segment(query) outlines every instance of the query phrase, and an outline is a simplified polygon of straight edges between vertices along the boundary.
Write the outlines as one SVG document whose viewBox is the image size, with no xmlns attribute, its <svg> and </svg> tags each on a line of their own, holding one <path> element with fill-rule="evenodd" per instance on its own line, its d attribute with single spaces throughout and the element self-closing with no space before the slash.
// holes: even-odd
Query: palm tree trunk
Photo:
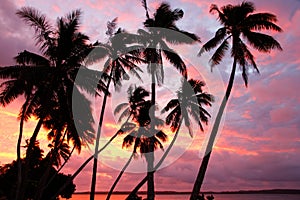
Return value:
<svg viewBox="0 0 300 200">
<path fill-rule="evenodd" d="M 49 180 L 45 187 L 46 189 L 49 185 L 59 173 L 67 163 L 74 151 L 76 146 L 74 146 L 71 151 L 69 156 L 60 167 L 56 172 Z"/>
<path fill-rule="evenodd" d="M 18 171 L 17 178 L 18 176 L 17 184 L 16 195 L 16 199 L 19 199 L 20 197 L 20 192 L 22 181 L 22 169 L 21 152 L 21 145 L 23 133 L 24 121 L 25 116 L 26 108 L 29 102 L 30 98 L 28 97 L 27 97 L 25 102 L 23 106 L 23 109 L 20 121 L 19 129 L 19 133 L 17 145 L 17 159 Z"/>
<path fill-rule="evenodd" d="M 156 90 L 155 76 L 153 68 L 152 70 L 153 70 L 151 74 L 152 81 L 151 86 L 151 102 L 152 106 L 149 113 L 151 120 L 151 133 L 153 134 L 152 136 L 151 134 L 150 141 L 149 151 L 146 156 L 147 164 L 147 175 L 148 179 L 147 184 L 147 200 L 154 200 L 155 198 L 154 178 L 154 142 L 153 140 L 155 128 L 154 119 L 155 121 L 155 108 Z"/>
<path fill-rule="evenodd" d="M 95 198 L 96 179 L 97 172 L 98 156 L 98 152 L 100 140 L 101 131 L 103 122 L 106 105 L 108 95 L 109 91 L 110 81 L 111 83 L 112 69 L 110 75 L 107 85 L 107 91 L 106 91 L 104 96 L 99 120 L 99 124 L 97 132 L 95 148 L 94 160 L 93 161 L 93 169 L 91 187 L 90 196 L 90 200 L 94 200 Z"/>
<path fill-rule="evenodd" d="M 99 150 L 99 151 L 90 156 L 76 171 L 64 184 L 57 192 L 57 193 L 50 198 L 50 200 L 55 199 L 56 199 L 56 198 L 60 192 L 61 192 L 75 179 L 91 160 L 95 157 L 96 153 L 98 154 L 102 152 L 117 136 L 119 134 L 117 133 L 100 149 Z"/>
<path fill-rule="evenodd" d="M 51 169 L 54 161 L 58 155 L 58 153 L 59 149 L 58 149 L 61 144 L 63 144 L 65 137 L 67 133 L 67 129 L 66 129 L 62 138 L 61 139 L 61 134 L 57 135 L 56 135 L 54 147 L 52 153 L 50 150 L 50 156 L 49 160 L 48 160 L 46 165 L 47 167 L 42 176 L 39 182 L 38 188 L 35 196 L 35 200 L 40 200 L 42 197 L 43 193 L 46 188 L 46 184 L 48 187 L 47 180 L 49 178 L 50 172 Z"/>
<path fill-rule="evenodd" d="M 159 161 L 154 168 L 154 173 L 159 168 L 166 158 L 168 154 L 172 148 L 178 136 L 180 128 L 182 123 L 182 118 L 180 122 L 179 121 L 179 126 L 170 144 Z M 133 195 L 137 194 L 137 193 L 141 187 L 145 184 L 148 178 L 148 176 L 145 176 L 139 183 L 131 192 L 127 197 L 126 199 L 131 199 L 129 198 L 133 196 Z"/>
<path fill-rule="evenodd" d="M 110 189 L 110 190 L 107 196 L 106 200 L 109 200 L 114 190 L 114 189 L 121 178 L 123 174 L 129 165 L 131 161 L 134 156 L 134 153 L 132 153 L 129 159 L 124 166 L 120 172 L 117 178 Z"/>
<path fill-rule="evenodd" d="M 44 118 L 42 117 L 41 117 L 38 122 L 35 128 L 33 135 L 31 136 L 30 140 L 26 153 L 25 163 L 24 168 L 24 173 L 22 173 L 22 181 L 20 190 L 19 194 L 19 198 L 16 200 L 23 200 L 24 198 L 25 193 L 27 186 L 27 179 L 29 170 L 29 166 L 31 161 L 32 154 L 32 150 L 35 144 L 37 136 L 42 126 Z"/>
<path fill-rule="evenodd" d="M 200 166 L 197 177 L 194 184 L 193 190 L 190 197 L 190 200 L 196 200 L 198 195 L 199 195 L 200 191 L 205 175 L 213 147 L 214 142 L 218 132 L 219 127 L 222 117 L 224 111 L 227 103 L 229 99 L 230 95 L 233 85 L 236 68 L 236 58 L 234 58 L 234 60 L 232 70 L 230 76 L 229 82 L 226 91 L 225 96 L 224 96 L 216 118 L 213 127 L 205 152 L 205 155 Z"/>
</svg>

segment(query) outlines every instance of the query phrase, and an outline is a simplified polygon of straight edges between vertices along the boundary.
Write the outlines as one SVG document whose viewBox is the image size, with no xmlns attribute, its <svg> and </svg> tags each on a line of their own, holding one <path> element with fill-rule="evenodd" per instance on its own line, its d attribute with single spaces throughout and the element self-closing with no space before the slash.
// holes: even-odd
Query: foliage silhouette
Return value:
<svg viewBox="0 0 300 200">
<path fill-rule="evenodd" d="M 133 157 L 136 157 L 137 152 L 137 148 L 144 149 L 146 144 L 141 142 L 139 144 L 139 138 L 141 135 L 136 134 L 142 126 L 146 126 L 150 123 L 149 110 L 151 103 L 149 100 L 145 100 L 145 97 L 149 96 L 149 92 L 144 89 L 145 88 L 140 87 L 130 86 L 127 91 L 128 95 L 128 103 L 122 103 L 118 105 L 115 109 L 114 113 L 116 114 L 124 110 L 120 115 L 119 122 L 123 118 L 127 116 L 128 117 L 125 123 L 129 128 L 122 130 L 121 134 L 130 133 L 124 139 L 122 147 L 128 148 L 130 146 L 134 143 L 133 151 L 129 159 L 124 166 L 117 177 L 117 178 L 111 187 L 109 191 L 106 199 L 109 200 L 115 187 L 121 178 L 124 172 L 129 165 Z M 128 120 L 129 119 L 134 120 L 132 121 L 136 123 L 129 123 Z M 166 138 L 162 137 L 163 142 Z M 164 136 L 160 135 L 159 136 Z"/>
<path fill-rule="evenodd" d="M 26 190 L 24 197 L 26 199 L 33 199 L 35 196 L 35 192 L 38 188 L 39 181 L 43 175 L 44 170 L 48 167 L 46 163 L 47 163 L 46 158 L 43 158 L 43 153 L 44 151 L 40 149 L 38 141 L 36 141 L 32 151 L 33 153 L 33 158 L 30 164 L 30 168 L 28 176 L 28 190 Z M 11 200 L 15 199 L 15 193 L 17 188 L 16 184 L 17 178 L 18 163 L 14 160 L 12 163 L 6 164 L 0 167 L 0 197 L 7 198 L 5 199 Z M 61 173 L 59 173 L 56 177 L 51 184 L 49 184 L 45 190 L 44 194 L 42 198 L 46 200 L 49 200 L 50 194 L 55 193 L 59 188 L 68 178 L 68 176 Z M 71 182 L 59 195 L 65 198 L 71 198 L 75 190 L 75 185 Z M 52 166 L 50 173 L 51 175 L 57 172 Z M 26 166 L 25 165 L 25 160 L 21 158 L 22 167 Z M 29 141 L 27 141 L 27 145 L 24 146 L 28 148 L 29 144 Z"/>
<path fill-rule="evenodd" d="M 188 129 L 191 137 L 193 136 L 192 132 L 191 121 L 190 117 L 198 124 L 200 129 L 203 131 L 203 127 L 201 122 L 208 124 L 208 118 L 210 115 L 203 107 L 203 105 L 210 106 L 214 99 L 212 95 L 202 91 L 202 87 L 205 86 L 205 83 L 201 81 L 192 79 L 189 80 L 183 79 L 181 88 L 177 91 L 177 99 L 173 99 L 163 108 L 162 113 L 170 111 L 166 118 L 166 124 L 170 125 L 172 132 L 176 132 L 170 144 L 159 161 L 155 167 L 155 171 L 159 168 L 166 158 L 168 154 L 174 145 L 180 130 L 181 125 L 184 120 L 185 125 Z M 147 175 L 132 191 L 127 198 L 128 199 L 135 196 L 139 190 L 147 180 Z"/>
</svg>

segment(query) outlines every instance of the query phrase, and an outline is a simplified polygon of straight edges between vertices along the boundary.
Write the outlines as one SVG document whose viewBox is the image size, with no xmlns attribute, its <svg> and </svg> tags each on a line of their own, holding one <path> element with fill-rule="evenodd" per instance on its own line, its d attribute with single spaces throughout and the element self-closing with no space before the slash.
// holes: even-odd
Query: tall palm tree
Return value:
<svg viewBox="0 0 300 200">
<path fill-rule="evenodd" d="M 87 44 L 88 40 L 87 36 L 79 32 L 79 22 L 81 11 L 79 10 L 74 11 L 64 17 L 58 19 L 56 29 L 47 21 L 45 16 L 35 9 L 30 7 L 22 7 L 17 13 L 28 25 L 34 28 L 37 44 L 41 51 L 42 55 L 26 51 L 19 54 L 16 58 L 17 66 L 2 67 L 0 70 L 0 78 L 9 80 L 5 82 L 1 95 L 8 103 L 24 93 L 26 100 L 22 108 L 23 113 L 22 116 L 35 116 L 38 120 L 36 127 L 30 139 L 29 145 L 27 149 L 24 169 L 24 173 L 17 175 L 23 177 L 23 180 L 18 179 L 17 190 L 17 199 L 23 199 L 24 193 L 26 189 L 26 176 L 31 158 L 31 151 L 33 147 L 40 129 L 46 120 L 53 118 L 52 111 L 60 107 L 68 106 L 67 110 L 71 119 L 75 118 L 71 114 L 70 105 L 72 101 L 72 94 L 74 85 L 88 92 L 93 93 L 97 90 L 100 91 L 106 89 L 100 80 L 101 74 L 98 72 L 85 69 L 86 73 L 87 81 L 83 83 L 79 83 L 75 84 L 75 79 L 82 62 L 86 56 L 92 49 L 92 45 Z M 92 131 L 88 129 L 79 134 L 84 135 L 91 135 Z M 92 119 L 87 115 L 85 120 L 88 120 L 88 124 L 92 123 Z M 72 134 L 78 134 L 74 125 Z M 77 145 L 81 143 L 81 138 L 77 141 Z M 21 140 L 22 134 L 19 134 L 19 141 Z M 79 89 L 74 92 L 80 94 Z M 20 131 L 23 124 L 21 122 Z M 23 82 L 24 86 L 19 84 Z"/>
<path fill-rule="evenodd" d="M 208 119 L 210 115 L 203 107 L 203 105 L 207 106 L 211 106 L 211 104 L 214 100 L 212 95 L 202 91 L 202 87 L 205 86 L 205 83 L 201 81 L 192 79 L 189 80 L 183 79 L 181 88 L 177 91 L 177 99 L 173 99 L 166 105 L 162 111 L 164 113 L 173 109 L 166 117 L 166 124 L 170 125 L 172 132 L 176 132 L 170 144 L 159 161 L 158 162 L 155 167 L 155 171 L 159 168 L 167 156 L 174 144 L 176 140 L 179 133 L 182 122 L 184 121 L 185 126 L 188 128 L 190 136 L 192 137 L 193 133 L 191 126 L 191 117 L 199 126 L 201 131 L 203 131 L 203 127 L 202 123 L 208 124 Z M 134 196 L 147 180 L 147 175 L 134 189 L 127 198 L 130 199 L 130 197 Z"/>
<path fill-rule="evenodd" d="M 156 84 L 162 84 L 164 80 L 163 63 L 162 56 L 164 55 L 167 60 L 177 69 L 179 70 L 182 75 L 186 78 L 187 74 L 186 67 L 184 63 L 180 57 L 173 49 L 169 48 L 166 42 L 174 44 L 191 44 L 195 42 L 199 41 L 199 38 L 194 34 L 181 30 L 176 26 L 175 22 L 183 17 L 184 12 L 180 9 L 176 9 L 172 11 L 169 4 L 165 3 L 160 4 L 153 16 L 151 19 L 148 12 L 147 4 L 146 0 L 142 0 L 143 6 L 146 11 L 146 15 L 147 19 L 145 20 L 144 25 L 147 31 L 141 29 L 137 31 L 141 36 L 145 38 L 144 43 L 146 48 L 144 52 L 145 58 L 148 63 L 147 69 L 151 77 L 151 98 L 152 106 L 155 107 L 156 91 Z M 154 155 L 149 154 L 148 171 L 147 199 L 153 200 L 155 195 L 154 188 L 154 169 L 153 165 L 154 159 Z M 187 37 L 177 37 L 173 34 L 171 34 L 167 31 L 168 29 L 171 31 L 175 31 L 181 34 Z M 150 117 L 155 120 L 155 109 L 150 109 Z M 150 152 L 153 152 L 154 146 L 150 144 Z M 154 134 L 154 125 L 155 124 L 151 123 L 151 128 Z"/>
<path fill-rule="evenodd" d="M 214 143 L 222 116 L 224 110 L 232 89 L 237 65 L 239 65 L 242 71 L 242 75 L 246 88 L 248 84 L 248 68 L 253 67 L 256 72 L 259 72 L 253 56 L 245 42 L 246 40 L 252 48 L 256 49 L 260 52 L 268 53 L 273 49 L 277 49 L 282 50 L 281 46 L 274 38 L 258 31 L 265 30 L 272 30 L 278 32 L 283 31 L 280 27 L 276 25 L 277 19 L 275 15 L 270 13 L 254 13 L 255 10 L 254 3 L 246 1 L 237 5 L 228 4 L 219 9 L 217 5 L 212 4 L 211 7 L 210 12 L 216 12 L 222 27 L 218 29 L 214 37 L 205 44 L 201 50 L 200 54 L 206 51 L 209 51 L 218 46 L 218 47 L 210 60 L 212 67 L 219 64 L 223 58 L 226 52 L 230 47 L 229 41 L 231 40 L 231 56 L 233 59 L 233 63 L 230 76 L 225 95 L 223 99 L 220 107 L 205 151 L 205 155 L 202 161 L 193 189 L 190 199 L 195 200 L 200 191 Z"/>
<path fill-rule="evenodd" d="M 103 58 L 107 58 L 104 67 L 103 71 L 107 74 L 102 77 L 106 82 L 107 93 L 105 92 L 102 103 L 102 106 L 100 114 L 98 128 L 96 137 L 94 158 L 93 163 L 93 169 L 91 185 L 90 199 L 94 200 L 95 198 L 96 179 L 98 159 L 98 154 L 100 138 L 104 116 L 107 99 L 110 93 L 108 92 L 111 82 L 113 82 L 116 89 L 122 85 L 121 82 L 124 79 L 129 79 L 129 74 L 125 71 L 127 70 L 134 75 L 141 79 L 137 71 L 143 72 L 136 64 L 143 62 L 141 58 L 140 52 L 141 46 L 132 44 L 130 45 L 129 39 L 131 35 L 125 31 L 119 28 L 116 32 L 117 18 L 116 18 L 107 24 L 107 29 L 108 29 L 106 33 L 109 37 L 109 41 L 105 44 L 101 43 L 97 43 L 96 48 L 96 54 L 104 55 Z M 91 61 L 95 62 L 92 54 L 91 57 Z"/>
</svg>

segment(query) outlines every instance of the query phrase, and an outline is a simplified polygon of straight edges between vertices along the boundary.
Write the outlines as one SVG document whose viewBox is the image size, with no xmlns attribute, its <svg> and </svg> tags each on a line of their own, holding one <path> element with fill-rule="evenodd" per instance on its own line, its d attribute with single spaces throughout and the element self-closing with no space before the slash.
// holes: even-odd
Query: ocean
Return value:
<svg viewBox="0 0 300 200">
<path fill-rule="evenodd" d="M 300 200 L 300 194 L 214 194 L 215 199 L 213 200 Z M 187 200 L 189 199 L 189 195 L 156 195 L 156 200 Z M 87 194 L 76 194 L 70 199 L 73 200 L 89 200 L 89 195 Z M 112 195 L 111 200 L 124 200 L 128 196 L 126 195 Z M 101 194 L 97 194 L 95 200 L 105 200 L 106 196 L 106 195 Z M 144 198 L 146 197 L 142 195 L 143 199 Z"/>
</svg>

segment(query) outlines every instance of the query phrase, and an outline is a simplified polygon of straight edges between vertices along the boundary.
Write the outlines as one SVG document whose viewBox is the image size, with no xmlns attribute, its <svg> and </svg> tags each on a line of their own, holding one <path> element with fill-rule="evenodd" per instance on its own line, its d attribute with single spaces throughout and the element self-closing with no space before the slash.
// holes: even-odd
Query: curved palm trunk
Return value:
<svg viewBox="0 0 300 200">
<path fill-rule="evenodd" d="M 64 162 L 56 172 L 49 180 L 45 187 L 46 189 L 49 185 L 59 173 L 67 163 L 73 153 L 75 149 L 75 146 L 74 146 L 71 151 L 70 154 L 70 155 Z"/>
<path fill-rule="evenodd" d="M 19 129 L 19 133 L 17 145 L 17 159 L 18 171 L 17 178 L 18 176 L 17 184 L 16 195 L 16 199 L 19 199 L 20 197 L 20 193 L 22 181 L 22 169 L 21 152 L 21 144 L 23 135 L 23 131 L 25 114 L 26 109 L 23 109 L 22 115 L 20 121 Z M 23 108 L 26 108 L 29 102 L 30 98 L 28 97 L 25 102 L 23 106 Z"/>
<path fill-rule="evenodd" d="M 24 198 L 25 193 L 27 186 L 27 181 L 29 169 L 29 165 L 31 161 L 32 152 L 32 148 L 34 147 L 36 140 L 38 134 L 42 126 L 44 118 L 42 118 L 44 117 L 40 118 L 36 126 L 33 134 L 30 139 L 30 140 L 26 153 L 25 164 L 24 169 L 24 173 L 22 173 L 22 181 L 20 190 L 19 194 L 19 198 L 16 200 L 23 200 Z"/>
<path fill-rule="evenodd" d="M 96 153 L 95 154 L 91 155 L 76 171 L 65 183 L 57 192 L 54 196 L 51 197 L 51 199 L 56 199 L 56 198 L 60 192 L 62 192 L 80 173 L 86 166 L 94 157 Z M 102 152 L 117 136 L 118 134 L 117 132 L 104 146 L 100 149 L 99 150 L 97 153 L 98 154 Z"/>
<path fill-rule="evenodd" d="M 98 152 L 100 140 L 101 131 L 103 122 L 106 105 L 108 95 L 109 91 L 108 92 L 111 80 L 112 72 L 114 70 L 111 70 L 109 79 L 107 85 L 107 91 L 106 91 L 104 96 L 99 120 L 99 124 L 97 132 L 95 148 L 95 151 L 93 163 L 93 169 L 91 185 L 90 198 L 90 200 L 94 200 L 95 198 L 96 179 L 97 172 L 98 156 Z"/>
<path fill-rule="evenodd" d="M 47 167 L 42 176 L 39 182 L 39 185 L 35 196 L 35 200 L 39 200 L 42 198 L 44 190 L 45 190 L 48 185 L 47 182 L 48 177 L 49 179 L 50 171 L 51 169 L 55 158 L 57 157 L 58 153 L 59 144 L 60 146 L 63 142 L 67 133 L 67 130 L 65 130 L 64 134 L 61 140 L 60 141 L 61 136 L 60 134 L 56 136 L 55 143 L 55 144 L 52 154 L 50 150 L 50 156 L 51 156 L 48 161 L 46 165 L 47 165 Z"/>
<path fill-rule="evenodd" d="M 168 154 L 172 148 L 178 136 L 180 128 L 182 124 L 182 118 L 177 129 L 175 134 L 170 144 L 159 161 L 155 166 L 154 169 L 154 173 L 159 168 L 166 158 Z M 146 182 L 148 178 L 148 176 L 145 176 L 140 182 L 131 192 L 127 197 L 126 199 L 129 199 L 135 195 L 139 190 Z"/>
<path fill-rule="evenodd" d="M 17 181 L 16 198 L 17 199 L 21 198 L 20 197 L 20 192 L 22 180 L 22 169 L 21 152 L 21 143 L 22 139 L 23 131 L 24 118 L 22 117 L 20 121 L 20 129 L 18 138 L 17 147 L 17 158 L 18 172 L 17 177 L 18 177 Z"/>
<path fill-rule="evenodd" d="M 117 178 L 110 189 L 110 190 L 107 196 L 106 200 L 109 200 L 114 190 L 114 189 L 121 178 L 123 174 L 129 165 L 131 161 L 134 156 L 134 153 L 132 153 L 130 157 L 120 172 Z"/>
<path fill-rule="evenodd" d="M 220 107 L 217 114 L 210 137 L 205 151 L 205 155 L 203 159 L 196 179 L 194 185 L 193 190 L 190 197 L 190 200 L 196 200 L 198 195 L 199 195 L 200 191 L 205 175 L 213 147 L 214 142 L 218 132 L 219 127 L 222 117 L 224 111 L 230 95 L 233 85 L 236 68 L 236 59 L 234 58 L 233 66 L 232 69 L 228 85 L 226 91 L 225 96 L 224 96 Z"/>
</svg>

